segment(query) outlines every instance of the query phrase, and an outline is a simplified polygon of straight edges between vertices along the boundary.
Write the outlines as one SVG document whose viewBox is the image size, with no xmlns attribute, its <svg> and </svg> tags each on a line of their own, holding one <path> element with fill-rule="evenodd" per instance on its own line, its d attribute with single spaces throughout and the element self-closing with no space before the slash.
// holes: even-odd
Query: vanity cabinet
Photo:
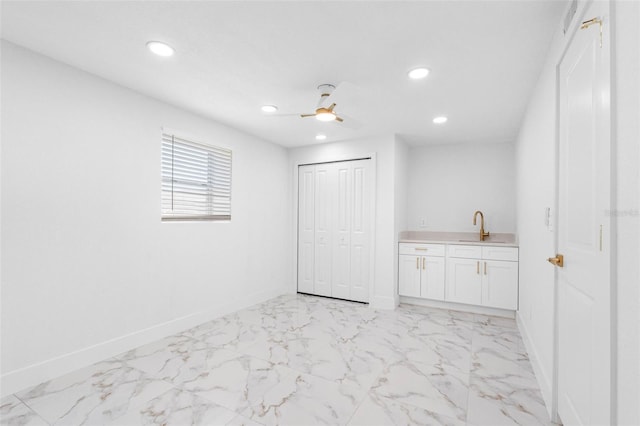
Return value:
<svg viewBox="0 0 640 426">
<path fill-rule="evenodd" d="M 518 310 L 518 249 L 514 247 L 476 246 L 448 245 L 446 295 L 445 300 L 454 302 L 478 305 L 487 307 L 514 310 Z"/>
<path fill-rule="evenodd" d="M 446 300 L 459 303 L 471 304 L 478 305 L 482 305 L 482 275 L 480 275 L 480 260 L 461 258 L 449 258 L 447 263 Z"/>
<path fill-rule="evenodd" d="M 518 263 L 514 261 L 483 260 L 482 291 L 482 305 L 490 307 L 512 310 L 518 310 Z"/>
<path fill-rule="evenodd" d="M 403 296 L 418 297 L 426 298 L 436 300 L 444 300 L 445 296 L 445 245 L 431 244 L 400 244 L 399 249 L 399 294 Z"/>
<path fill-rule="evenodd" d="M 399 295 L 510 310 L 518 310 L 518 247 L 447 244 L 399 243 Z"/>
</svg>

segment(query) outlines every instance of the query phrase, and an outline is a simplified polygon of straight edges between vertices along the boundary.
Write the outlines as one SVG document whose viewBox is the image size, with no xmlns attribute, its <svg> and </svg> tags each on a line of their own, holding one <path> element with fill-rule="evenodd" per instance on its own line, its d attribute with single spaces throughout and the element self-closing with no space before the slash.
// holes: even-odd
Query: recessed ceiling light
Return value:
<svg viewBox="0 0 640 426">
<path fill-rule="evenodd" d="M 320 133 L 315 136 L 315 139 L 319 141 L 324 140 L 328 139 L 326 138 L 328 137 L 324 134 Z"/>
<path fill-rule="evenodd" d="M 266 113 L 272 113 L 277 111 L 278 110 L 277 106 L 273 105 L 263 105 L 261 108 L 262 111 Z"/>
<path fill-rule="evenodd" d="M 168 57 L 173 55 L 175 51 L 173 48 L 165 43 L 157 41 L 149 41 L 146 45 L 150 51 L 159 56 Z"/>
<path fill-rule="evenodd" d="M 422 68 L 416 68 L 411 70 L 408 74 L 409 78 L 416 80 L 418 79 L 422 79 L 428 76 L 428 75 L 430 71 L 428 68 L 420 67 Z"/>
<path fill-rule="evenodd" d="M 448 118 L 445 116 L 438 116 L 433 119 L 433 123 L 438 124 L 442 124 L 447 122 Z"/>
</svg>

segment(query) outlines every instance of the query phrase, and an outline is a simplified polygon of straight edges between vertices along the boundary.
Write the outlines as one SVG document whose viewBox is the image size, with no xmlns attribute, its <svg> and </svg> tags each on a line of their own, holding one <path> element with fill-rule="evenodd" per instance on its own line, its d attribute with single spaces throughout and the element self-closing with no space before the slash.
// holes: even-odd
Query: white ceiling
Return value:
<svg viewBox="0 0 640 426">
<path fill-rule="evenodd" d="M 10 41 L 151 96 L 287 147 L 311 145 L 317 132 L 327 133 L 327 142 L 379 134 L 398 134 L 412 144 L 471 142 L 475 143 L 512 142 L 516 137 L 523 113 L 566 4 L 562 1 L 391 1 L 387 2 L 345 1 L 252 2 L 184 1 L 2 1 L 2 37 Z M 277 104 L 280 113 L 312 112 L 317 104 L 317 84 L 347 82 L 336 92 L 337 112 L 359 120 L 363 126 L 356 130 L 293 116 L 269 117 L 260 111 L 261 104 Z M 148 40 L 164 40 L 177 50 L 172 58 L 155 57 L 144 46 Z M 410 82 L 406 74 L 410 68 L 422 65 L 432 69 L 428 79 Z M 435 115 L 448 115 L 449 123 L 437 127 L 431 122 Z"/>
</svg>

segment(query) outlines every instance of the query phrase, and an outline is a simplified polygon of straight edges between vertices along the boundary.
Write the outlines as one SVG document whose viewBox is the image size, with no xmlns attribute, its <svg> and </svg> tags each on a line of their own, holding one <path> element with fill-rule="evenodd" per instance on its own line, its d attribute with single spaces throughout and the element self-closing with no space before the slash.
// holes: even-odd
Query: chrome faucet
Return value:
<svg viewBox="0 0 640 426">
<path fill-rule="evenodd" d="M 480 232 L 480 241 L 484 241 L 486 236 L 487 238 L 490 234 L 489 232 L 485 232 L 484 225 L 484 216 L 482 212 L 478 210 L 474 213 L 473 220 L 473 225 L 476 225 L 476 219 L 478 214 L 479 214 L 481 219 Z"/>
</svg>

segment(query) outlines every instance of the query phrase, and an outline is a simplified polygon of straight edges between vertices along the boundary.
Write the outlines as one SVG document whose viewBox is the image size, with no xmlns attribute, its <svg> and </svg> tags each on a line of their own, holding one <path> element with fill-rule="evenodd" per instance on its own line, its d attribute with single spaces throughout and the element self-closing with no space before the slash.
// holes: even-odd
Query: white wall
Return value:
<svg viewBox="0 0 640 426">
<path fill-rule="evenodd" d="M 375 247 L 374 264 L 374 288 L 370 296 L 370 305 L 381 308 L 395 308 L 397 298 L 395 288 L 396 275 L 394 270 L 397 234 L 395 228 L 395 209 L 394 205 L 395 197 L 395 141 L 393 136 L 379 136 L 365 139 L 313 145 L 289 150 L 289 169 L 293 184 L 293 194 L 298 194 L 297 185 L 297 165 L 304 164 L 359 158 L 375 155 L 376 173 Z M 293 277 L 291 291 L 296 291 L 296 257 L 295 252 L 292 256 L 293 261 L 291 277 Z M 294 195 L 290 207 L 292 212 L 297 212 L 297 196 Z M 297 218 L 292 221 L 292 230 L 296 227 Z M 296 247 L 295 231 L 291 243 Z"/>
<path fill-rule="evenodd" d="M 616 185 L 616 190 L 614 194 L 617 214 L 613 217 L 617 227 L 616 262 L 612 264 L 617 270 L 617 308 L 618 370 L 617 409 L 618 423 L 622 425 L 640 425 L 640 340 L 640 158 L 640 2 L 620 1 L 614 3 L 613 15 L 614 41 L 614 74 L 616 88 L 613 93 L 614 129 L 614 166 Z"/>
<path fill-rule="evenodd" d="M 291 223 L 287 150 L 170 106 L 3 41 L 2 46 L 2 286 L 2 393 L 6 394 L 216 316 L 285 292 L 290 287 Z M 233 149 L 232 221 L 227 223 L 160 223 L 160 129 L 164 126 L 197 135 L 204 141 Z"/>
<path fill-rule="evenodd" d="M 531 98 L 516 144 L 517 193 L 517 226 L 519 241 L 519 307 L 518 318 L 526 341 L 531 342 L 527 347 L 540 386 L 548 409 L 552 407 L 552 396 L 554 357 L 553 335 L 554 331 L 554 302 L 555 294 L 553 266 L 547 263 L 545 259 L 555 252 L 555 234 L 547 228 L 544 220 L 546 208 L 555 208 L 556 180 L 556 90 L 555 67 L 559 53 L 558 48 L 554 48 L 549 55 Z M 554 39 L 556 43 L 562 34 L 558 33 Z"/>
<path fill-rule="evenodd" d="M 396 135 L 395 140 L 395 173 L 394 206 L 395 210 L 394 253 L 394 276 L 395 282 L 394 291 L 395 303 L 399 304 L 399 296 L 397 290 L 398 268 L 398 258 L 397 254 L 398 244 L 398 237 L 400 232 L 408 230 L 408 209 L 409 173 L 409 148 L 406 142 Z"/>
<path fill-rule="evenodd" d="M 638 287 L 640 280 L 640 217 L 638 213 L 640 193 L 640 84 L 638 80 L 640 75 L 640 5 L 636 2 L 614 1 L 611 15 L 613 84 L 612 88 L 613 174 L 613 227 L 617 232 L 613 239 L 614 249 L 612 267 L 615 271 L 613 286 L 617 296 L 613 313 L 613 333 L 615 341 L 613 364 L 617 366 L 615 395 L 618 425 L 640 425 L 640 291 Z M 545 207 L 554 206 L 556 157 L 556 67 L 566 42 L 559 28 L 550 48 L 546 63 L 532 97 L 516 144 L 517 184 L 517 225 L 520 243 L 520 308 L 518 320 L 541 387 L 549 408 L 553 373 L 553 341 L 554 271 L 544 260 L 555 250 L 554 235 L 546 230 L 543 220 Z M 585 2 L 579 2 L 577 16 L 581 15 Z"/>
<path fill-rule="evenodd" d="M 433 145 L 421 147 L 411 147 L 409 156 L 408 226 L 412 230 L 475 232 L 479 230 L 479 225 L 473 226 L 473 213 L 480 209 L 485 215 L 485 229 L 491 232 L 515 232 L 515 168 L 514 149 L 512 144 L 457 144 L 455 145 Z M 426 226 L 421 226 L 421 219 L 426 219 Z"/>
</svg>

